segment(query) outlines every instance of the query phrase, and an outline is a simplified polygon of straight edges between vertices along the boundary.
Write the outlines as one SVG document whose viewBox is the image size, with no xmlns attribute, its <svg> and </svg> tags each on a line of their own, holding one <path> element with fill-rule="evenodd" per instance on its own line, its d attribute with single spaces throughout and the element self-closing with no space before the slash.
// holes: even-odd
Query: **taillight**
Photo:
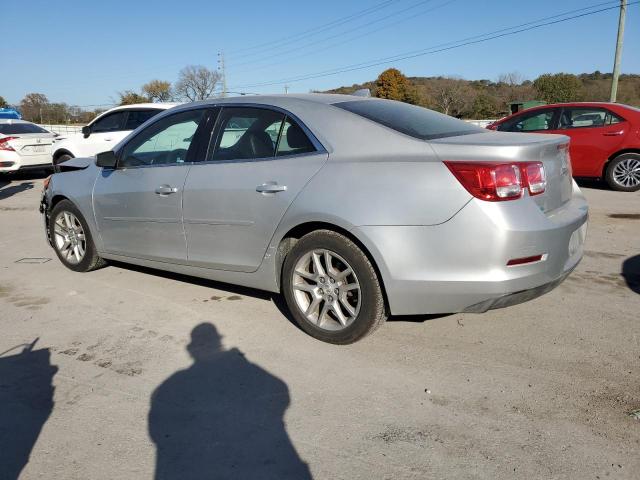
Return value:
<svg viewBox="0 0 640 480">
<path fill-rule="evenodd" d="M 546 187 L 546 180 L 543 166 L 541 162 L 502 163 L 496 162 L 468 162 L 446 161 L 444 163 L 463 186 L 475 197 L 487 201 L 501 201 L 517 199 L 522 197 L 525 188 L 528 188 L 531 195 L 536 195 L 544 192 Z"/>
<path fill-rule="evenodd" d="M 524 165 L 523 169 L 525 173 L 525 178 L 529 191 L 530 195 L 537 195 L 545 192 L 546 186 L 546 176 L 542 162 L 531 162 Z"/>
<path fill-rule="evenodd" d="M 17 137 L 3 137 L 5 138 L 0 138 L 0 150 L 9 151 L 15 151 L 13 147 L 7 143 L 9 142 L 9 141 L 17 139 Z"/>
</svg>

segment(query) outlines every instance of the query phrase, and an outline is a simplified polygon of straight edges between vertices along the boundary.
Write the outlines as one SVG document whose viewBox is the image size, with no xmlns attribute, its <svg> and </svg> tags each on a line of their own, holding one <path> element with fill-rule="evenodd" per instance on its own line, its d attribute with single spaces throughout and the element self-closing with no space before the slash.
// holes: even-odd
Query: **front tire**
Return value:
<svg viewBox="0 0 640 480">
<path fill-rule="evenodd" d="M 605 177 L 607 184 L 613 189 L 619 191 L 634 192 L 640 190 L 640 154 L 632 153 L 625 153 L 614 158 L 607 166 Z"/>
<path fill-rule="evenodd" d="M 348 238 L 338 233 L 328 230 L 318 230 L 302 237 L 286 256 L 283 268 L 283 292 L 289 309 L 300 328 L 315 338 L 325 342 L 336 344 L 348 344 L 356 342 L 376 330 L 388 318 L 381 285 L 374 267 L 368 258 L 358 246 Z"/>
<path fill-rule="evenodd" d="M 107 264 L 98 254 L 86 221 L 81 213 L 73 203 L 67 200 L 62 200 L 52 209 L 49 219 L 49 230 L 55 252 L 62 263 L 68 268 L 77 272 L 89 272 Z"/>
</svg>

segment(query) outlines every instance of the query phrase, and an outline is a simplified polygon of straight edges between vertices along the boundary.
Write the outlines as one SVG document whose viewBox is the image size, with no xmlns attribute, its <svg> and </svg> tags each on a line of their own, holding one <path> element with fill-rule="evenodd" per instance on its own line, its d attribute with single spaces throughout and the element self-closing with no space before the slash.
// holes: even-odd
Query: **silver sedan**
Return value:
<svg viewBox="0 0 640 480">
<path fill-rule="evenodd" d="M 114 148 L 91 159 L 73 159 L 47 181 L 41 206 L 50 243 L 65 266 L 84 273 L 115 260 L 281 293 L 300 328 L 320 340 L 340 344 L 352 343 L 375 330 L 391 315 L 481 312 L 530 300 L 553 289 L 573 270 L 582 257 L 588 211 L 584 197 L 572 179 L 567 136 L 491 132 L 424 108 L 386 100 L 336 95 L 311 94 L 220 99 L 179 106 L 166 111 L 143 124 Z"/>
</svg>

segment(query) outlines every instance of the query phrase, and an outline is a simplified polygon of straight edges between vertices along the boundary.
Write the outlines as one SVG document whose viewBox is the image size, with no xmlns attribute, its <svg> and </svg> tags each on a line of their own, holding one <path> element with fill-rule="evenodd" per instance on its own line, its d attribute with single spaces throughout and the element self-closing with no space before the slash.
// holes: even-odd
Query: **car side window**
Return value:
<svg viewBox="0 0 640 480">
<path fill-rule="evenodd" d="M 559 126 L 560 129 L 567 129 L 588 128 L 601 127 L 618 123 L 623 120 L 618 116 L 606 109 L 594 107 L 579 107 L 577 108 L 564 108 L 560 117 Z"/>
<path fill-rule="evenodd" d="M 174 164 L 184 163 L 193 144 L 193 140 L 198 126 L 203 120 L 205 113 L 204 109 L 182 112 L 167 116 L 147 127 L 126 144 L 121 153 L 118 167 L 129 167 Z"/>
<path fill-rule="evenodd" d="M 278 136 L 284 120 L 284 114 L 273 110 L 257 108 L 230 107 L 223 108 L 218 123 L 218 133 L 211 160 L 218 161 L 241 159 L 254 159 L 274 157 Z"/>
<path fill-rule="evenodd" d="M 127 111 L 118 111 L 106 115 L 98 120 L 92 124 L 91 129 L 91 133 L 99 133 L 119 131 L 123 130 L 123 125 L 126 117 Z"/>
<path fill-rule="evenodd" d="M 498 127 L 498 130 L 512 132 L 526 132 L 550 130 L 553 129 L 553 118 L 555 111 L 554 109 L 545 109 L 541 111 L 525 112 L 505 122 Z"/>
<path fill-rule="evenodd" d="M 129 110 L 126 122 L 123 130 L 134 130 L 149 119 L 161 112 L 161 110 L 148 109 L 146 110 Z"/>
<path fill-rule="evenodd" d="M 287 117 L 281 131 L 276 155 L 279 157 L 282 156 L 308 153 L 316 151 L 316 149 L 313 144 L 300 126 L 291 119 Z"/>
</svg>

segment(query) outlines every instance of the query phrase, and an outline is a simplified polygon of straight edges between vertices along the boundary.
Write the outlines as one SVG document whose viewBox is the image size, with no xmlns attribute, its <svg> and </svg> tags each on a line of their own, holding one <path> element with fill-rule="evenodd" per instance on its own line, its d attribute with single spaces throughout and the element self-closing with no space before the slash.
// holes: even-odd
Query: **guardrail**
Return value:
<svg viewBox="0 0 640 480">
<path fill-rule="evenodd" d="M 75 134 L 81 132 L 82 126 L 80 125 L 67 125 L 63 124 L 59 125 L 49 124 L 40 124 L 39 126 L 47 130 L 61 135 L 66 134 Z"/>
<path fill-rule="evenodd" d="M 484 128 L 491 123 L 495 122 L 497 120 L 492 120 L 494 119 L 490 120 L 464 120 L 467 122 L 480 127 Z"/>
</svg>

